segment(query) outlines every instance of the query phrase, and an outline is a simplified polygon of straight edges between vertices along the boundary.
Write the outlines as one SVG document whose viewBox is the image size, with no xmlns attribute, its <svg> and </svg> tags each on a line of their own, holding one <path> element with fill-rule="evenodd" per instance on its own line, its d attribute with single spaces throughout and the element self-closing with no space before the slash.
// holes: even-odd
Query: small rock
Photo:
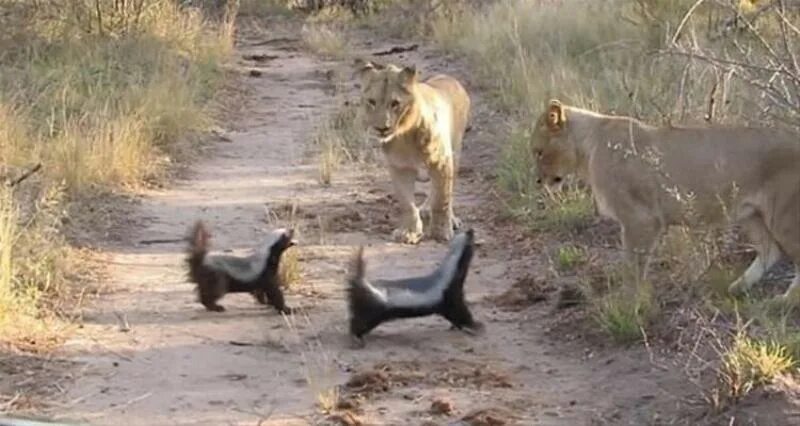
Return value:
<svg viewBox="0 0 800 426">
<path fill-rule="evenodd" d="M 430 409 L 430 413 L 438 415 L 451 415 L 454 411 L 455 408 L 452 402 L 445 399 L 439 398 L 432 401 Z"/>
<path fill-rule="evenodd" d="M 329 421 L 334 422 L 343 426 L 360 426 L 364 424 L 363 421 L 351 412 L 347 411 L 341 413 L 333 414 L 327 417 Z"/>
</svg>

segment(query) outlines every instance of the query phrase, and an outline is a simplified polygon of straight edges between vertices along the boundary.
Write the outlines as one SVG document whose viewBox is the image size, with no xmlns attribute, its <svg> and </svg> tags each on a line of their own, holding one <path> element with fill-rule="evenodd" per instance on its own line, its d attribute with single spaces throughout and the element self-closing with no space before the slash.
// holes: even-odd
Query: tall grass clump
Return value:
<svg viewBox="0 0 800 426">
<path fill-rule="evenodd" d="M 283 316 L 293 341 L 293 347 L 297 348 L 303 375 L 307 388 L 316 404 L 322 412 L 327 414 L 336 409 L 340 402 L 339 377 L 335 355 L 325 346 L 320 337 L 318 325 L 311 322 L 307 314 L 303 312 Z M 312 334 L 308 336 L 302 334 L 304 329 L 311 329 Z M 302 318 L 297 317 L 302 314 Z"/>
<path fill-rule="evenodd" d="M 601 276 L 596 277 L 591 281 L 584 281 L 581 285 L 581 292 L 586 296 L 592 316 L 601 329 L 605 332 L 614 340 L 620 343 L 629 343 L 640 341 L 646 337 L 646 332 L 659 312 L 659 305 L 655 295 L 653 286 L 648 280 L 636 280 L 632 270 L 625 266 L 616 266 L 605 270 Z"/>
<path fill-rule="evenodd" d="M 318 127 L 312 137 L 310 145 L 319 151 L 319 182 L 325 185 L 330 185 L 334 175 L 339 166 L 346 163 L 350 164 L 367 162 L 375 159 L 375 149 L 370 144 L 369 138 L 362 122 L 358 105 L 352 101 L 347 101 L 329 115 Z"/>
<path fill-rule="evenodd" d="M 75 276 L 75 270 L 65 271 L 62 260 L 66 247 L 60 232 L 68 200 L 77 205 L 98 191 L 135 187 L 147 179 L 159 176 L 173 152 L 174 142 L 191 133 L 201 131 L 210 123 L 209 105 L 222 78 L 221 65 L 232 50 L 235 5 L 227 8 L 224 19 L 210 20 L 199 7 L 182 6 L 181 2 L 154 0 L 123 2 L 108 0 L 52 0 L 46 1 L 0 0 L 0 141 L 0 184 L 3 188 L 0 216 L 2 270 L 0 280 L 0 320 L 19 317 L 40 318 L 65 291 L 65 276 Z M 5 186 L 8 180 L 34 164 L 42 164 L 41 172 L 11 190 Z M 0 340 L 6 340 L 10 333 L 0 328 Z"/>
<path fill-rule="evenodd" d="M 26 139 L 15 139 L 10 147 L 3 146 L 5 162 L 16 165 L 33 159 L 44 162 L 46 174 L 53 180 L 66 180 L 68 192 L 77 193 L 92 185 L 107 186 L 134 185 L 158 170 L 155 166 L 168 145 L 187 132 L 202 129 L 208 118 L 204 106 L 211 96 L 219 74 L 219 65 L 232 47 L 229 29 L 207 23 L 199 9 L 181 7 L 175 2 L 150 0 L 142 2 L 83 1 L 71 2 L 7 2 L 2 5 L 8 10 L 4 27 L 13 30 L 0 40 L 4 54 L 0 58 L 0 100 L 5 108 L 15 112 L 31 136 Z M 71 12 L 64 15 L 59 7 Z"/>
<path fill-rule="evenodd" d="M 780 375 L 789 372 L 796 364 L 786 347 L 782 344 L 774 341 L 755 339 L 740 331 L 734 338 L 732 343 L 721 354 L 721 364 L 718 374 L 718 378 L 724 395 L 734 402 L 740 399 L 757 387 L 771 382 Z"/>
</svg>

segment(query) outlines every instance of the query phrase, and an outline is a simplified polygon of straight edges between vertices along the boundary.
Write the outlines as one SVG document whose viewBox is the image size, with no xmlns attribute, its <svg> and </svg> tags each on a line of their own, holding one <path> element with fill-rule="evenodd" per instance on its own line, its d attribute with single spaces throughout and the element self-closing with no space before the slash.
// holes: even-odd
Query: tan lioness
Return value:
<svg viewBox="0 0 800 426">
<path fill-rule="evenodd" d="M 639 280 L 646 277 L 650 255 L 659 238 L 669 225 L 719 224 L 728 219 L 741 224 L 755 245 L 757 256 L 746 271 L 730 285 L 729 292 L 736 293 L 746 291 L 785 254 L 795 263 L 796 276 L 783 298 L 795 305 L 800 299 L 800 141 L 795 135 L 775 129 L 716 127 L 698 128 L 654 127 L 628 117 L 610 116 L 567 106 L 553 99 L 536 122 L 531 143 L 540 183 L 550 186 L 559 186 L 566 175 L 575 174 L 590 185 L 599 213 L 618 221 L 622 228 L 622 243 L 627 258 L 635 268 Z"/>
<path fill-rule="evenodd" d="M 423 226 L 420 213 L 414 198 L 414 187 L 423 166 L 427 170 L 431 181 L 431 191 L 421 210 L 430 209 L 430 234 L 435 240 L 448 241 L 453 237 L 454 230 L 460 226 L 460 222 L 453 214 L 453 193 L 463 136 L 466 129 L 470 107 L 470 99 L 465 89 L 456 79 L 442 74 L 436 75 L 422 82 L 415 67 L 401 67 L 357 60 L 355 65 L 362 80 L 362 91 L 361 102 L 365 124 L 377 138 L 385 155 L 401 211 L 400 225 L 392 234 L 397 241 L 410 244 L 417 244 L 423 236 Z"/>
</svg>

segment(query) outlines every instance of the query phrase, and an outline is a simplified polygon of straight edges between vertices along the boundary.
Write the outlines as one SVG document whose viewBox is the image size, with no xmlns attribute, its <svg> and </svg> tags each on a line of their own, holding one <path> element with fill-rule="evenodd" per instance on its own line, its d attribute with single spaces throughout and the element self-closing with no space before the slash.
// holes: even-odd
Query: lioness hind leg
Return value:
<svg viewBox="0 0 800 426">
<path fill-rule="evenodd" d="M 393 237 L 396 241 L 407 244 L 416 244 L 421 240 L 423 233 L 423 225 L 420 217 L 419 210 L 416 206 L 414 196 L 414 190 L 417 173 L 417 169 L 405 169 L 390 167 L 390 172 L 401 214 L 399 227 L 393 231 Z"/>
<path fill-rule="evenodd" d="M 800 202 L 798 202 L 796 209 L 798 213 L 789 215 L 790 219 L 783 226 L 776 230 L 775 234 L 779 245 L 787 256 L 795 264 L 795 276 L 790 286 L 783 295 L 783 299 L 790 304 L 796 306 L 800 306 L 800 227 L 797 222 L 800 215 Z"/>
<path fill-rule="evenodd" d="M 800 263 L 795 262 L 795 274 L 794 278 L 792 282 L 785 293 L 781 297 L 791 305 L 795 306 L 800 305 Z"/>
<path fill-rule="evenodd" d="M 740 222 L 744 229 L 756 249 L 757 256 L 743 274 L 730 284 L 728 292 L 734 295 L 739 295 L 747 291 L 762 278 L 765 273 L 780 260 L 782 253 L 780 248 L 770 233 L 760 215 L 755 214 Z"/>
</svg>

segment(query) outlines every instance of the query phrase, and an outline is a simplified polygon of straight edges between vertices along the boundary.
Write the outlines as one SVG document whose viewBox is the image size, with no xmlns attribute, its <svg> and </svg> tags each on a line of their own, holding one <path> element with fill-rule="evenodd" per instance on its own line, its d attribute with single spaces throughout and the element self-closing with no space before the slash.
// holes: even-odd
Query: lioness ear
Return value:
<svg viewBox="0 0 800 426">
<path fill-rule="evenodd" d="M 547 118 L 546 123 L 549 130 L 555 132 L 562 130 L 566 122 L 566 115 L 562 103 L 558 100 L 551 100 L 548 105 L 547 110 Z"/>
<path fill-rule="evenodd" d="M 412 85 L 417 82 L 418 76 L 418 72 L 413 65 L 409 66 L 403 68 L 400 73 L 400 78 L 401 82 L 405 85 Z"/>
<path fill-rule="evenodd" d="M 354 74 L 363 79 L 364 78 L 372 73 L 374 73 L 383 68 L 380 64 L 375 63 L 371 61 L 366 61 L 360 58 L 356 58 L 353 64 L 355 70 Z"/>
</svg>

